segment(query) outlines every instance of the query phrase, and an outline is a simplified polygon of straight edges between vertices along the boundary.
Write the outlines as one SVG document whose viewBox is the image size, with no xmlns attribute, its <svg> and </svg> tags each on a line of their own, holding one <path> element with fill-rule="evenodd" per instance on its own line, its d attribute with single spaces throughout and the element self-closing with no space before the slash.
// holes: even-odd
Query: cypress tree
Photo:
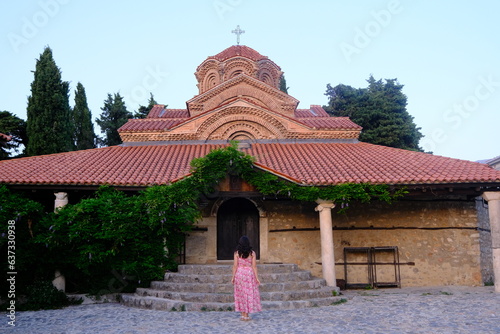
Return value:
<svg viewBox="0 0 500 334">
<path fill-rule="evenodd" d="M 69 105 L 69 83 L 61 81 L 61 72 L 54 61 L 51 48 L 46 47 L 36 63 L 36 68 L 34 72 L 34 80 L 31 85 L 31 96 L 28 97 L 27 118 L 27 133 L 28 141 L 26 151 L 28 156 L 56 153 L 70 151 L 74 149 L 73 138 L 73 133 L 71 121 L 71 109 Z"/>
<path fill-rule="evenodd" d="M 289 86 L 288 88 L 285 77 L 283 73 L 280 78 L 279 89 L 283 92 L 287 94 L 288 94 L 288 92 Z"/>
<path fill-rule="evenodd" d="M 108 93 L 108 98 L 104 102 L 104 107 L 101 108 L 102 112 L 99 119 L 96 119 L 97 124 L 101 127 L 101 132 L 105 134 L 105 138 L 99 140 L 103 146 L 110 146 L 122 144 L 122 141 L 119 135 L 118 130 L 122 125 L 126 123 L 128 119 L 132 118 L 132 114 L 127 110 L 122 96 L 118 93 L 115 93 L 114 96 Z"/>
<path fill-rule="evenodd" d="M 150 98 L 148 102 L 148 106 L 144 106 L 140 105 L 138 109 L 134 114 L 134 118 L 139 119 L 145 119 L 151 110 L 157 103 L 152 93 L 150 93 Z"/>
<path fill-rule="evenodd" d="M 76 150 L 90 149 L 95 147 L 95 136 L 91 113 L 88 106 L 85 90 L 84 86 L 79 82 L 76 89 L 75 94 L 75 105 L 73 109 L 74 138 L 75 146 Z"/>
</svg>

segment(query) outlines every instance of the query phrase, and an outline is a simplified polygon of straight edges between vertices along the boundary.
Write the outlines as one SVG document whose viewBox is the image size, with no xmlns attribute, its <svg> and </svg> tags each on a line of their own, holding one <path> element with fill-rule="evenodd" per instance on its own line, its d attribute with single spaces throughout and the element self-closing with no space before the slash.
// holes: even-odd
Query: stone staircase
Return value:
<svg viewBox="0 0 500 334">
<path fill-rule="evenodd" d="M 151 282 L 150 288 L 138 288 L 135 294 L 122 294 L 122 303 L 128 306 L 158 310 L 175 311 L 234 311 L 233 287 L 231 283 L 232 265 L 180 265 L 177 273 L 166 273 L 163 281 L 155 281 Z M 330 305 L 341 300 L 337 293 L 334 297 L 335 288 L 327 287 L 324 279 L 313 277 L 309 271 L 299 270 L 296 264 L 258 264 L 259 278 L 261 282 L 260 289 L 263 310 L 292 309 L 308 307 Z"/>
</svg>

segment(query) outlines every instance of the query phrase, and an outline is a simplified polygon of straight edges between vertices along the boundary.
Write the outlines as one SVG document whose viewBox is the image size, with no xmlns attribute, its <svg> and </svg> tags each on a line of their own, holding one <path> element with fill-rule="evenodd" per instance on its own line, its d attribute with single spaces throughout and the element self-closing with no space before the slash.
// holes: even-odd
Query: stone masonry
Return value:
<svg viewBox="0 0 500 334">
<path fill-rule="evenodd" d="M 474 201 L 412 201 L 404 200 L 391 204 L 374 203 L 351 205 L 346 214 L 333 213 L 333 237 L 337 279 L 344 278 L 343 252 L 345 247 L 368 247 L 397 246 L 399 250 L 401 277 L 402 286 L 463 285 L 473 286 L 482 284 L 488 269 L 482 270 L 480 259 L 480 239 L 485 238 L 478 229 L 478 223 Z M 314 276 L 322 277 L 320 235 L 318 213 L 314 211 L 315 204 L 283 200 L 269 200 L 260 202 L 262 210 L 260 219 L 266 223 L 268 234 L 267 244 L 261 238 L 261 263 L 295 263 L 302 269 L 311 271 Z M 206 217 L 199 223 L 199 227 L 206 227 L 207 231 L 192 232 L 188 238 L 187 257 L 188 263 L 208 263 L 207 250 L 216 248 L 213 229 L 216 224 L 212 217 Z M 363 281 L 365 273 L 361 270 L 349 274 L 353 279 Z M 361 277 L 352 277 L 353 273 Z"/>
</svg>

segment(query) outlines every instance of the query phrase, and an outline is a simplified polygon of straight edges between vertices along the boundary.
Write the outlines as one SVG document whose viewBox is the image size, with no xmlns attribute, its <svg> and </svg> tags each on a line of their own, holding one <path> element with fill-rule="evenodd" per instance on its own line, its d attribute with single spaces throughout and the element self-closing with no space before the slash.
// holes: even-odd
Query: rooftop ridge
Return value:
<svg viewBox="0 0 500 334">
<path fill-rule="evenodd" d="M 264 59 L 268 59 L 268 57 L 261 54 L 255 50 L 247 46 L 243 45 L 234 45 L 229 47 L 217 54 L 213 56 L 208 57 L 207 59 L 215 59 L 221 62 L 231 58 L 240 56 L 243 57 L 248 58 L 252 60 L 257 61 Z"/>
</svg>

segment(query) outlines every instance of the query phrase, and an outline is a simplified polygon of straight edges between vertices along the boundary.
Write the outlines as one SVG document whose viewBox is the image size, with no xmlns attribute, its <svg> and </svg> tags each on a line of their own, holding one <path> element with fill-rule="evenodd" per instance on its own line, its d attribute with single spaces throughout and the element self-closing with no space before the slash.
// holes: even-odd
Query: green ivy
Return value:
<svg viewBox="0 0 500 334">
<path fill-rule="evenodd" d="M 216 184 L 228 174 L 239 175 L 250 184 L 254 186 L 262 195 L 287 197 L 291 199 L 303 201 L 329 200 L 340 205 L 340 212 L 345 212 L 350 202 L 355 201 L 368 202 L 374 199 L 384 201 L 389 203 L 408 192 L 403 188 L 392 190 L 386 185 L 363 183 L 350 183 L 328 186 L 313 186 L 295 183 L 281 179 L 275 175 L 256 168 L 254 164 L 254 158 L 238 150 L 236 142 L 232 142 L 230 146 L 214 150 L 204 157 L 192 160 L 193 173 L 192 180 L 186 179 L 187 182 L 191 182 L 206 192 L 210 192 Z"/>
<path fill-rule="evenodd" d="M 110 293 L 132 291 L 138 286 L 146 285 L 152 280 L 161 278 L 165 270 L 176 270 L 177 258 L 185 238 L 185 234 L 200 216 L 196 203 L 195 196 L 176 184 L 169 186 L 157 186 L 148 188 L 137 195 L 129 196 L 108 186 L 101 187 L 93 198 L 85 199 L 74 205 L 67 205 L 56 212 L 48 215 L 44 221 L 47 232 L 38 237 L 37 241 L 48 246 L 51 251 L 50 258 L 71 284 L 73 289 L 99 295 Z"/>
</svg>

